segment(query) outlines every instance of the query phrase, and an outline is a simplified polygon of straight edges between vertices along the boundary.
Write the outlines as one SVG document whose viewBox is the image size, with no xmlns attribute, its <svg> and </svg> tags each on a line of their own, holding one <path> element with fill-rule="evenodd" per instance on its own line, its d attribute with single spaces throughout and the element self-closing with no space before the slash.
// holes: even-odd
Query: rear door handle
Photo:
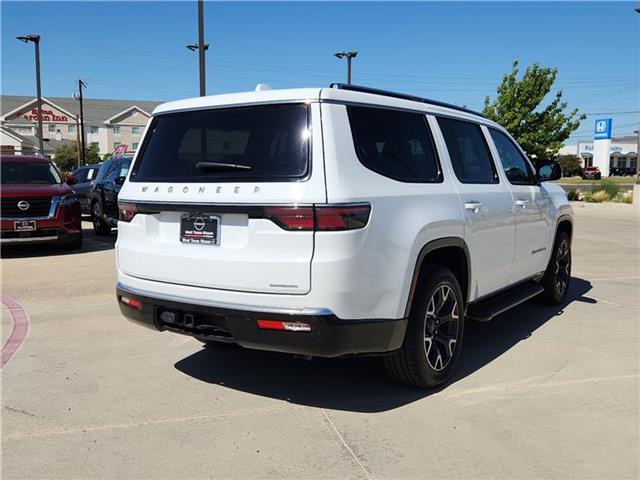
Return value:
<svg viewBox="0 0 640 480">
<path fill-rule="evenodd" d="M 515 204 L 517 204 L 515 205 L 524 208 L 522 209 L 526 208 L 526 207 L 529 202 L 528 200 L 516 200 Z"/>
<path fill-rule="evenodd" d="M 477 213 L 483 205 L 482 202 L 474 201 L 469 201 L 464 204 L 465 209 L 473 211 L 473 213 Z"/>
</svg>

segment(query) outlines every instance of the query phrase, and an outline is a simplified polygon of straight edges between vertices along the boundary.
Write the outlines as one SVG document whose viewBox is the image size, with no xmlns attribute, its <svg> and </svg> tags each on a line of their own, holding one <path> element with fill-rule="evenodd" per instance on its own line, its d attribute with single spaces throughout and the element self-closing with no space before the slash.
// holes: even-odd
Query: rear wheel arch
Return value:
<svg viewBox="0 0 640 480">
<path fill-rule="evenodd" d="M 430 266 L 440 266 L 449 269 L 456 277 L 460 285 L 465 303 L 468 297 L 470 274 L 470 260 L 468 247 L 463 239 L 458 237 L 446 237 L 431 241 L 422 247 L 418 255 L 414 269 L 405 311 L 404 317 L 408 318 L 410 314 L 413 298 L 419 282 L 421 278 Z"/>
</svg>

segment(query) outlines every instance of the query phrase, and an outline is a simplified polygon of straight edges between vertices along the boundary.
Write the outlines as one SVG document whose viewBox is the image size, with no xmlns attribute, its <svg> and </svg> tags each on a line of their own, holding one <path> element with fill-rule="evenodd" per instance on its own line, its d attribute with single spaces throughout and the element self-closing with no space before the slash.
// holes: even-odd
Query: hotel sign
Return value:
<svg viewBox="0 0 640 480">
<path fill-rule="evenodd" d="M 40 112 L 43 121 L 52 122 L 68 122 L 69 120 L 67 116 L 63 114 L 58 114 L 52 110 L 48 110 L 42 109 Z M 38 121 L 38 109 L 34 108 L 28 112 L 23 115 L 23 119 L 30 121 Z"/>
</svg>

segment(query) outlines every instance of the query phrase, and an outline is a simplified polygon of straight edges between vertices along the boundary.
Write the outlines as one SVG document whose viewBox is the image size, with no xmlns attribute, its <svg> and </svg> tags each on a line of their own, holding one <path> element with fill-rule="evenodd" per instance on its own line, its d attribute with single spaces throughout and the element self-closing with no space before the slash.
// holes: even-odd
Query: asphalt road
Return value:
<svg viewBox="0 0 640 480">
<path fill-rule="evenodd" d="M 557 309 L 529 302 L 487 324 L 469 324 L 457 376 L 451 384 L 434 393 L 416 390 L 389 382 L 375 357 L 306 361 L 283 355 L 232 348 L 204 349 L 196 340 L 168 333 L 158 333 L 130 324 L 120 316 L 114 297 L 115 276 L 113 238 L 100 239 L 88 234 L 81 253 L 61 252 L 54 248 L 25 248 L 5 250 L 1 261 L 3 302 L 14 306 L 2 310 L 3 341 L 7 340 L 12 320 L 25 329 L 20 304 L 28 315 L 29 330 L 21 346 L 11 337 L 4 347 L 16 348 L 2 369 L 2 478 L 367 478 L 639 478 L 639 245 L 640 213 L 628 204 L 574 204 L 576 216 L 573 275 L 568 303 Z"/>
</svg>

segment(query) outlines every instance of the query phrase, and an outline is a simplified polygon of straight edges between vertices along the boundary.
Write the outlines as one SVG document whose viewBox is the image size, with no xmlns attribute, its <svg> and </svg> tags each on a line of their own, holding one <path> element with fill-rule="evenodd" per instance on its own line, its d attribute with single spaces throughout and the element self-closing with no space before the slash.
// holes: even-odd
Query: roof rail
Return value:
<svg viewBox="0 0 640 480">
<path fill-rule="evenodd" d="M 485 115 L 479 112 L 448 103 L 421 97 L 384 90 L 369 87 L 340 83 L 331 83 L 330 88 L 361 92 L 408 100 L 444 107 L 468 113 L 482 117 L 487 118 Z"/>
</svg>

